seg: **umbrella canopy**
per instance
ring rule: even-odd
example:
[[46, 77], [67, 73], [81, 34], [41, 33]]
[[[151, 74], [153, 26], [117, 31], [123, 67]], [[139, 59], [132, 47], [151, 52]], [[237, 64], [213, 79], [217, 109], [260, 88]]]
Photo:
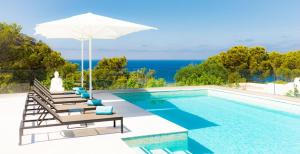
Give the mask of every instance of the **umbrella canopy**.
[[89, 78], [90, 78], [89, 82], [90, 98], [92, 98], [92, 68], [91, 64], [92, 52], [92, 39], [116, 39], [122, 36], [132, 33], [147, 30], [156, 30], [157, 28], [147, 26], [129, 22], [102, 16], [90, 13], [74, 16], [64, 19], [57, 20], [40, 24], [37, 25], [35, 29], [36, 33], [44, 36], [47, 38], [65, 38], [83, 40], [89, 40]]
[[57, 20], [40, 24], [35, 27], [36, 34], [40, 34], [48, 38], [59, 38], [82, 39], [87, 39], [91, 38], [96, 39], [116, 39], [120, 37], [131, 33], [146, 30], [155, 29], [157, 28], [142, 25], [129, 22], [102, 16], [91, 13], [88, 13], [80, 15], [74, 16], [64, 19]]

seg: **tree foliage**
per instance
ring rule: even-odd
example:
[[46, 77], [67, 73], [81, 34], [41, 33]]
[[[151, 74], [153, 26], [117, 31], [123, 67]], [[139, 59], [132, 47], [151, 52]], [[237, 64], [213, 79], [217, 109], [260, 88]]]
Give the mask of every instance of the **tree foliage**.
[[[7, 78], [1, 81], [2, 85], [13, 83], [32, 82], [34, 78], [41, 80], [49, 80], [55, 70], [58, 70], [65, 77], [73, 73], [77, 70], [77, 65], [69, 63], [62, 58], [59, 52], [54, 51], [47, 45], [41, 41], [38, 41], [31, 37], [21, 33], [21, 26], [16, 24], [12, 24], [0, 23], [0, 61], [1, 77]], [[4, 71], [6, 73], [3, 76]]]
[[119, 88], [125, 88], [126, 86], [126, 82], [128, 77], [127, 64], [127, 59], [124, 57], [116, 58], [118, 57], [114, 58], [104, 58], [100, 61], [94, 69], [93, 71], [94, 81], [94, 85], [96, 89]]
[[150, 69], [148, 70], [145, 68], [141, 68], [136, 71], [130, 72], [130, 76], [129, 76], [127, 84], [128, 88], [134, 88], [151, 87], [162, 87], [166, 84], [164, 79], [163, 78], [155, 79], [154, 74], [155, 76], [155, 70]]
[[189, 65], [186, 67], [184, 67], [177, 71], [175, 75], [175, 81], [180, 85], [212, 85], [210, 84], [219, 85], [224, 84], [227, 79], [227, 71], [224, 66], [220, 63], [218, 57], [213, 57], [208, 59], [208, 60], [201, 64], [195, 65]]
[[236, 84], [240, 82], [254, 82], [263, 80], [269, 77], [274, 75], [281, 80], [290, 81], [294, 78], [300, 76], [300, 51], [294, 51], [285, 53], [273, 52], [267, 52], [265, 48], [261, 47], [257, 47], [235, 46], [226, 51], [214, 56], [209, 58], [201, 64], [197, 65], [190, 65], [179, 70], [177, 72], [175, 76], [176, 83], [182, 85], [204, 85], [234, 83]]
[[155, 71], [150, 69], [150, 70], [145, 69], [147, 68], [142, 68], [132, 72], [129, 72], [127, 68], [127, 61], [126, 57], [117, 57], [113, 58], [105, 58], [100, 61], [94, 69], [93, 71], [94, 85], [96, 89], [115, 89], [134, 88], [155, 87], [165, 86], [165, 80], [163, 79], [155, 79], [154, 74], [155, 76]]

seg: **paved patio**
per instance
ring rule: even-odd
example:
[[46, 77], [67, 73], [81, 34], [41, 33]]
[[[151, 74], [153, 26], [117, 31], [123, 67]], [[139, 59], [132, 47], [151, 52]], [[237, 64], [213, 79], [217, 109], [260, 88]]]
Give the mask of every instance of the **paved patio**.
[[[1, 112], [0, 121], [2, 124], [0, 129], [1, 143], [0, 153], [22, 153], [26, 154], [43, 153], [65, 153], [65, 152], [74, 154], [79, 153], [103, 153], [107, 154], [132, 153], [137, 153], [133, 149], [128, 147], [122, 140], [122, 138], [159, 134], [163, 133], [184, 132], [187, 130], [158, 116], [152, 114], [115, 96], [110, 93], [96, 92], [94, 97], [103, 99], [103, 104], [113, 106], [116, 112], [124, 116], [124, 120], [125, 132], [121, 135], [119, 127], [115, 128], [112, 127], [112, 122], [106, 122], [90, 124], [88, 128], [83, 128], [69, 129], [65, 126], [52, 127], [24, 130], [23, 143], [22, 147], [18, 145], [18, 138], [19, 126], [21, 119], [26, 96], [26, 93], [12, 94], [0, 94], [0, 111]], [[75, 125], [71, 127], [79, 127]]]

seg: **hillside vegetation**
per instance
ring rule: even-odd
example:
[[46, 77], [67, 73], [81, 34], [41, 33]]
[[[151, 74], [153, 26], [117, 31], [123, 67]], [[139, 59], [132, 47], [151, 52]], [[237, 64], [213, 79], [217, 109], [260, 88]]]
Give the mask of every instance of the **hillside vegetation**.
[[273, 52], [269, 52], [263, 47], [257, 47], [235, 46], [226, 51], [222, 52], [217, 55], [210, 57], [205, 61], [201, 64], [195, 65], [191, 65], [184, 67], [177, 71], [175, 76], [175, 80], [178, 85], [216, 85], [229, 84], [233, 83], [237, 84], [240, 82], [261, 82], [270, 77], [276, 76], [276, 80], [292, 81], [296, 77], [300, 77], [300, 51], [293, 51], [285, 53]]

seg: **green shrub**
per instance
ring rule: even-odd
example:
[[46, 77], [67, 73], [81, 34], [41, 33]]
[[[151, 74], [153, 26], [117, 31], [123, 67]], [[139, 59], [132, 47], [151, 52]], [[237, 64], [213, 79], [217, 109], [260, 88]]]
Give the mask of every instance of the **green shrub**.
[[287, 84], [288, 82], [281, 80], [277, 80], [273, 83], [278, 84]]
[[272, 52], [267, 52], [265, 48], [261, 47], [256, 47], [236, 46], [229, 49], [214, 56], [210, 57], [200, 65], [190, 65], [182, 68], [177, 71], [174, 77], [177, 85], [207, 85], [214, 84], [218, 85], [227, 84], [233, 84], [237, 86], [242, 82], [257, 82], [257, 79], [263, 80], [270, 76], [275, 74], [278, 78], [282, 78], [286, 81], [292, 81], [296, 77], [300, 77], [300, 51], [295, 51], [286, 53]]
[[151, 78], [147, 81], [146, 86], [147, 88], [154, 87], [164, 87], [166, 84], [165, 80], [162, 78], [157, 79]]

